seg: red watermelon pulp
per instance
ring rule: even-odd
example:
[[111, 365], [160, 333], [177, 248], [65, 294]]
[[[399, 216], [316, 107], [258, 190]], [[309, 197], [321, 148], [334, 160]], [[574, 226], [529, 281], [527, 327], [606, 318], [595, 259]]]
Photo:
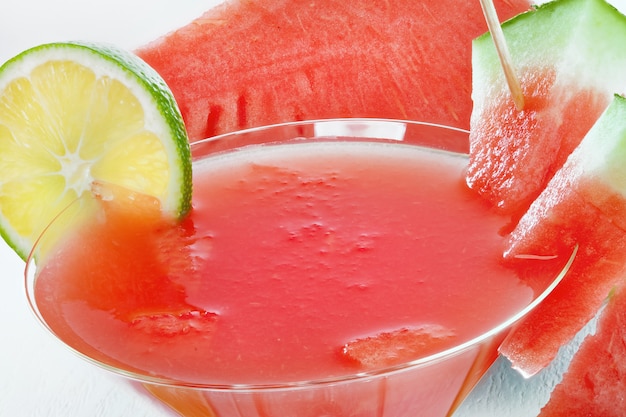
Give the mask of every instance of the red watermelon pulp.
[[[599, 310], [614, 286], [622, 280], [626, 269], [626, 199], [615, 185], [613, 164], [623, 164], [621, 150], [602, 143], [602, 139], [614, 139], [626, 135], [626, 100], [617, 96], [611, 105], [549, 183], [547, 187], [533, 203], [509, 238], [510, 244], [505, 255], [509, 262], [515, 263], [517, 258], [531, 254], [547, 257], [554, 255], [571, 253], [575, 245], [580, 245], [577, 257], [565, 278], [541, 306], [532, 312], [517, 331], [511, 335], [501, 348], [501, 352], [526, 373], [533, 374], [549, 363], [560, 347], [572, 338]], [[601, 155], [608, 149], [610, 154]]]
[[[511, 243], [507, 256], [525, 253], [560, 252], [577, 242], [582, 250], [569, 271], [574, 273], [562, 281], [539, 311], [551, 317], [550, 321], [531, 316], [520, 332], [513, 335], [512, 342], [503, 346], [503, 352], [528, 368], [537, 364], [537, 355], [541, 358], [547, 346], [554, 349], [554, 335], [561, 336], [595, 314], [609, 297], [608, 304], [601, 314], [596, 334], [586, 338], [576, 354], [562, 382], [557, 387], [541, 416], [561, 415], [594, 417], [623, 416], [626, 403], [626, 365], [623, 358], [626, 353], [626, 331], [623, 327], [626, 316], [626, 250], [626, 166], [623, 161], [626, 154], [626, 98], [616, 95], [613, 101], [531, 207], [511, 236]], [[526, 342], [534, 336], [540, 339], [531, 341], [541, 347], [528, 351], [524, 350]], [[549, 322], [548, 328], [536, 329], [536, 323], [544, 325]]]
[[623, 69], [626, 64], [626, 18], [603, 0], [556, 0], [501, 24], [521, 83], [526, 105], [522, 111], [517, 110], [512, 100], [490, 36], [486, 34], [474, 40], [472, 60], [474, 109], [471, 116], [470, 157], [467, 179], [469, 185], [503, 212], [511, 215], [514, 221], [519, 219], [557, 171], [611, 101], [613, 94], [626, 91], [626, 73]]
[[[138, 50], [138, 54], [161, 74], [173, 91], [182, 112], [192, 141], [243, 128], [295, 120], [337, 117], [380, 117], [418, 120], [468, 128], [471, 110], [471, 40], [487, 30], [478, 1], [437, 0], [427, 1], [383, 0], [259, 0], [228, 2], [209, 11], [188, 25]], [[529, 8], [529, 0], [495, 0], [500, 19], [506, 19]], [[459, 144], [459, 150], [467, 150], [467, 144]]]
[[626, 92], [626, 18], [603, 0], [556, 0], [506, 22], [502, 26], [521, 79], [527, 105], [519, 112], [512, 101], [490, 37], [486, 35], [475, 40], [473, 46], [473, 96], [475, 104], [471, 119], [470, 158], [467, 180], [470, 186], [495, 206], [513, 217], [511, 243], [505, 257], [514, 267], [520, 258], [550, 259], [555, 256], [568, 256], [578, 244], [580, 248], [577, 257], [565, 278], [551, 295], [529, 315], [501, 347], [501, 353], [512, 361], [513, 366], [528, 375], [534, 374], [550, 363], [561, 347], [571, 340], [597, 312], [624, 270], [626, 240], [623, 225], [615, 222], [615, 207], [625, 207], [602, 201], [614, 195], [603, 183], [578, 171], [580, 164], [562, 168], [572, 153], [612, 100], [613, 93]]
[[550, 400], [541, 412], [540, 417], [557, 417], [561, 416], [576, 417], [623, 417], [626, 411], [626, 362], [624, 358], [626, 354], [626, 298], [626, 287], [622, 286], [616, 290], [611, 297], [607, 306], [603, 312], [595, 335], [588, 336], [577, 353], [562, 381], [553, 391]]

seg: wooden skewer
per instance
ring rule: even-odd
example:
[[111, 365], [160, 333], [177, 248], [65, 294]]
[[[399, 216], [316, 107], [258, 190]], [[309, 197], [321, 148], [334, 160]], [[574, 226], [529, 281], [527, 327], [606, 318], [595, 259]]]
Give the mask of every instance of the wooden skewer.
[[524, 107], [524, 97], [518, 77], [515, 73], [510, 55], [502, 29], [492, 0], [479, 0], [490, 32], [501, 64], [504, 71], [505, 77], [514, 102], [516, 107], [520, 112]]

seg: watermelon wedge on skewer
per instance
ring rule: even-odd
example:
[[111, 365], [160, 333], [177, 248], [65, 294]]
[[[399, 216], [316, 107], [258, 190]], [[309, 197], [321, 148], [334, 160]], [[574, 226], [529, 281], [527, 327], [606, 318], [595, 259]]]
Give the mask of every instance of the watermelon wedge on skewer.
[[[579, 246], [577, 257], [564, 280], [549, 297], [522, 322], [501, 347], [500, 351], [524, 374], [531, 375], [544, 368], [595, 314], [624, 273], [626, 240], [626, 206], [610, 173], [626, 156], [613, 142], [603, 142], [602, 136], [615, 139], [621, 133], [610, 130], [611, 123], [618, 123], [624, 99], [613, 94], [626, 91], [626, 18], [604, 0], [555, 0], [505, 22], [502, 26], [524, 92], [525, 108], [519, 112], [512, 100], [491, 38], [486, 33], [473, 42], [473, 97], [475, 105], [471, 118], [470, 161], [467, 176], [468, 185], [493, 205], [512, 217], [510, 241], [504, 258], [515, 268], [527, 268], [518, 260], [531, 258], [547, 260], [571, 254], [575, 245]], [[532, 285], [533, 270], [522, 271]], [[604, 122], [591, 129], [602, 114]], [[588, 144], [579, 146], [585, 136]]]
[[[546, 234], [558, 227], [563, 229], [560, 236], [570, 240], [585, 238], [584, 233], [595, 238], [593, 243], [580, 261], [590, 260], [584, 282], [577, 283], [568, 279], [562, 282], [569, 291], [569, 298], [561, 298], [556, 305], [562, 306], [566, 313], [554, 319], [564, 324], [563, 316], [574, 322], [583, 320], [581, 314], [568, 318], [567, 311], [579, 311], [593, 315], [594, 304], [603, 305], [595, 333], [586, 337], [573, 359], [561, 382], [556, 386], [539, 417], [569, 416], [574, 417], [622, 417], [626, 409], [626, 323], [626, 163], [626, 98], [616, 95], [612, 103], [530, 209], [513, 233], [509, 256], [528, 249], [538, 230]], [[571, 198], [549, 199], [550, 189], [563, 191], [568, 186], [576, 190], [576, 201], [583, 201], [589, 210], [597, 213], [595, 218], [588, 218], [578, 224], [575, 220], [567, 225], [557, 225], [556, 217], [563, 215], [568, 208], [576, 211], [568, 213], [570, 218], [575, 214], [584, 217], [585, 213]], [[513, 349], [505, 344], [504, 353], [520, 354], [524, 347], [522, 342]], [[536, 319], [531, 316], [524, 328], [532, 327]], [[514, 340], [525, 342], [529, 338], [513, 335]], [[601, 221], [605, 227], [593, 229]]]
[[[137, 50], [138, 54], [161, 74], [173, 91], [184, 117], [191, 141], [238, 129], [293, 120], [333, 117], [379, 117], [412, 119], [468, 128], [471, 110], [471, 40], [488, 30], [478, 2], [450, 0], [417, 1], [395, 0], [360, 0], [350, 1], [328, 0], [261, 0], [253, 1], [235, 0], [216, 7], [189, 24]], [[505, 19], [530, 8], [530, 0], [495, 0], [500, 18]], [[462, 143], [459, 150], [467, 150], [467, 144]]]
[[542, 369], [556, 356], [558, 349], [572, 338], [601, 308], [611, 290], [623, 280], [626, 272], [626, 141], [626, 99], [616, 95], [612, 103], [528, 210], [509, 237], [509, 244], [504, 257], [514, 265], [517, 259], [544, 258], [571, 253], [575, 245], [579, 245], [578, 254], [566, 277], [546, 300], [531, 313], [501, 347], [500, 352], [524, 373], [531, 375]]
[[525, 108], [521, 111], [517, 110], [511, 98], [491, 37], [486, 34], [474, 40], [472, 57], [474, 109], [471, 116], [470, 161], [467, 177], [468, 185], [501, 210], [511, 215], [515, 222], [543, 189], [611, 101], [614, 93], [626, 92], [626, 18], [604, 0], [557, 0], [537, 7], [506, 22], [502, 26], [525, 98]]

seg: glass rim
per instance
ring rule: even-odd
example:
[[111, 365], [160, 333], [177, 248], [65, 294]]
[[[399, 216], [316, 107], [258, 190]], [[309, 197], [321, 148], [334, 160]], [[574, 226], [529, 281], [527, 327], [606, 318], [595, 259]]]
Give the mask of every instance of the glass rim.
[[[201, 383], [187, 382], [167, 377], [151, 376], [146, 373], [126, 370], [120, 367], [108, 364], [85, 354], [64, 342], [62, 338], [49, 326], [39, 311], [34, 295], [37, 268], [34, 256], [37, 243], [36, 241], [26, 261], [24, 272], [24, 282], [28, 305], [40, 324], [59, 342], [75, 354], [98, 367], [137, 382], [172, 387], [187, 388], [210, 391], [227, 391], [250, 392], [274, 390], [306, 389], [318, 386], [351, 382], [385, 376], [427, 366], [460, 354], [487, 341], [508, 329], [535, 309], [558, 285], [566, 275], [577, 254], [578, 246], [575, 247], [570, 257], [557, 275], [543, 291], [535, 296], [525, 307], [477, 336], [442, 351], [423, 357], [391, 366], [328, 377], [293, 381], [261, 383]], [[400, 123], [424, 127], [448, 129], [456, 132], [469, 134], [468, 130], [434, 123], [396, 119], [374, 118], [334, 118], [297, 121], [261, 126], [225, 133], [190, 143], [191, 151], [201, 145], [239, 135], [284, 127], [311, 125], [318, 123]], [[80, 197], [66, 207], [65, 211], [82, 198]], [[64, 213], [60, 212], [55, 219]], [[193, 157], [195, 164], [197, 158]], [[42, 235], [46, 232], [45, 228]]]
[[[337, 118], [322, 118], [292, 121], [245, 128], [238, 130], [223, 133], [202, 139], [190, 143], [191, 152], [194, 163], [198, 157], [194, 153], [195, 150], [203, 145], [205, 145], [235, 137], [268, 131], [280, 128], [299, 127], [306, 126], [335, 128], [339, 124], [343, 125], [370, 124], [403, 126], [410, 127], [417, 127], [439, 129], [460, 134], [469, 138], [470, 131], [463, 128], [436, 123], [404, 119], [398, 119], [374, 117], [341, 117]], [[360, 136], [360, 137], [370, 139], [385, 139], [397, 142], [402, 142], [402, 139], [398, 137], [392, 137], [384, 138], [371, 135]], [[447, 149], [442, 147], [436, 149], [446, 150], [457, 153], [467, 155], [467, 152], [456, 149]], [[319, 135], [328, 137], [337, 135], [330, 134], [328, 135]], [[426, 145], [425, 146], [434, 148], [436, 146]]]
[[246, 134], [253, 132], [291, 126], [336, 123], [379, 123], [384, 124], [395, 123], [399, 123], [411, 125], [438, 128], [468, 134], [471, 132], [467, 129], [446, 125], [439, 123], [397, 118], [367, 117], [339, 117], [335, 118], [323, 118], [300, 120], [291, 121], [244, 128], [230, 132], [226, 132], [189, 143], [192, 148], [196, 145], [236, 135]]

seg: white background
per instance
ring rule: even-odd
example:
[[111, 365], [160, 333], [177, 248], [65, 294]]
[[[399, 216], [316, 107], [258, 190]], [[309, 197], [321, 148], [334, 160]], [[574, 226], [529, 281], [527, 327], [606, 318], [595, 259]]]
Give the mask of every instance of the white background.
[[[161, 417], [174, 416], [166, 407], [146, 396], [137, 394], [137, 390], [117, 377], [91, 365], [76, 357], [45, 331], [28, 308], [22, 280], [24, 264], [4, 242], [0, 241], [0, 353], [0, 416], [15, 417], [48, 416], [53, 417], [87, 416], [92, 417]], [[82, 0], [23, 0], [19, 1], [5, 1], [0, 8], [0, 64], [26, 48], [45, 42], [68, 40], [87, 40], [111, 42], [130, 49], [137, 47], [185, 24], [221, 0], [109, 0], [105, 2], [93, 2]], [[457, 413], [458, 417], [487, 417], [491, 416], [530, 417], [536, 416], [571, 352], [565, 350], [561, 360], [541, 375], [526, 381], [510, 370], [504, 361], [499, 361], [468, 402]], [[613, 0], [612, 3], [626, 11], [626, 0]]]

